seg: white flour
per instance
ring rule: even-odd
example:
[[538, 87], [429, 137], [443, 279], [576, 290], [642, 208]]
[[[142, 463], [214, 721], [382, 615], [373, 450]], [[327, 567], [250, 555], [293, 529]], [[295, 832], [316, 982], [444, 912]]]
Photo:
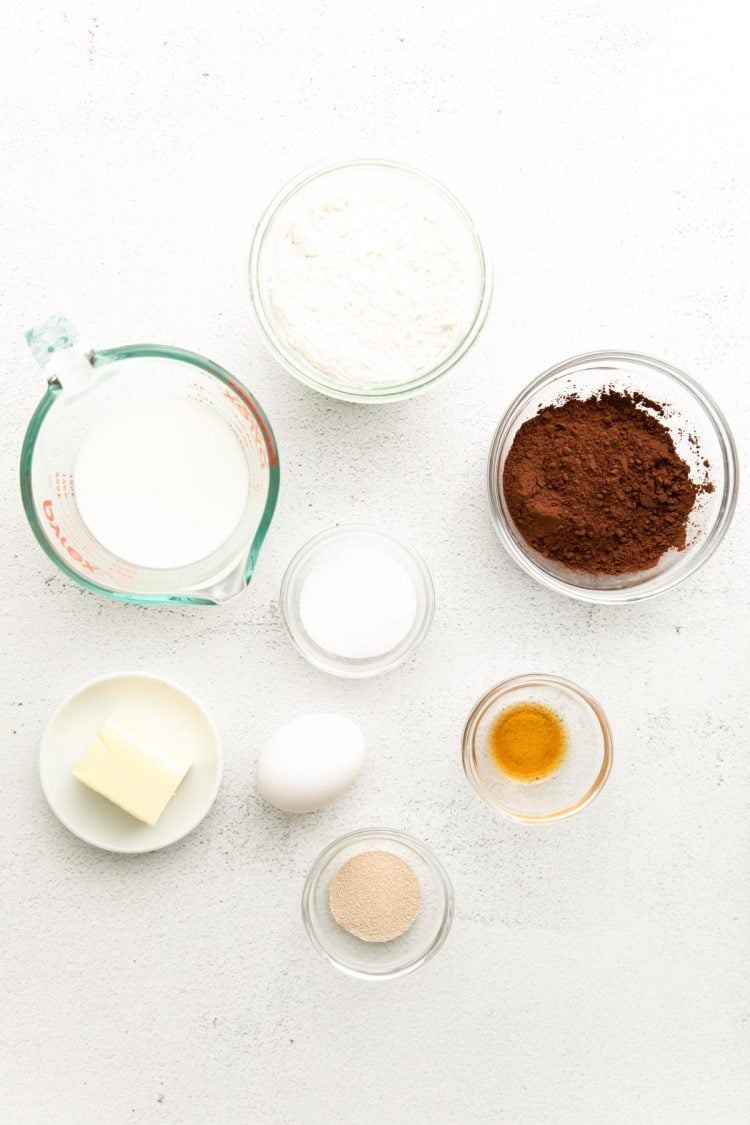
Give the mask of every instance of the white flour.
[[278, 336], [288, 349], [332, 382], [357, 388], [376, 387], [410, 381], [441, 363], [455, 350], [474, 320], [481, 295], [480, 261], [475, 240], [465, 221], [446, 196], [429, 183], [398, 169], [355, 166], [331, 171], [300, 189], [280, 210], [268, 232], [261, 262], [267, 308]]

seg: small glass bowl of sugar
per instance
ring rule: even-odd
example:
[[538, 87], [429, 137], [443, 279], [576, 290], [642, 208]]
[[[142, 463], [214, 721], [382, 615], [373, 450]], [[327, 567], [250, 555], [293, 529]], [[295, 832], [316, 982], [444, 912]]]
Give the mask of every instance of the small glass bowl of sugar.
[[390, 532], [364, 525], [348, 525], [321, 532], [306, 543], [290, 562], [281, 585], [280, 604], [284, 623], [297, 650], [314, 666], [333, 675], [351, 678], [365, 678], [388, 672], [406, 660], [426, 636], [433, 618], [435, 599], [431, 576], [424, 560], [410, 544]]

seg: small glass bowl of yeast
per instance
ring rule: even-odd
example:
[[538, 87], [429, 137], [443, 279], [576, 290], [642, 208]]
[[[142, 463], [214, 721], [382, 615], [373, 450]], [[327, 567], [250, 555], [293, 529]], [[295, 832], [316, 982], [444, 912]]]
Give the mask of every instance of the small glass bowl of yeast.
[[[597, 702], [580, 687], [560, 677], [539, 674], [519, 676], [502, 682], [486, 693], [475, 706], [466, 723], [463, 739], [463, 765], [468, 781], [484, 802], [510, 819], [527, 823], [544, 823], [562, 819], [581, 811], [598, 795], [607, 780], [612, 764], [612, 736], [606, 716]], [[495, 763], [492, 752], [492, 736], [502, 718], [522, 705], [551, 715], [558, 720], [564, 734], [563, 751], [553, 772], [535, 781], [519, 781]]]
[[[365, 980], [389, 980], [412, 972], [434, 956], [446, 940], [452, 922], [454, 902], [452, 884], [443, 866], [427, 846], [406, 833], [386, 828], [371, 828], [354, 831], [337, 839], [322, 852], [309, 873], [302, 895], [302, 917], [309, 937], [316, 950], [337, 969], [350, 976]], [[419, 882], [420, 899], [418, 912], [412, 924], [393, 940], [364, 940], [342, 927], [334, 918], [329, 899], [332, 882], [345, 864], [364, 852], [388, 852], [407, 863]]]

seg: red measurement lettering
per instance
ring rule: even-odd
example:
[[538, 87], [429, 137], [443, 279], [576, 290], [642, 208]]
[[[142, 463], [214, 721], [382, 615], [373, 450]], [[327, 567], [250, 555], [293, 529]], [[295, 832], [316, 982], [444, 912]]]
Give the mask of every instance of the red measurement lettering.
[[225, 396], [230, 400], [241, 415], [247, 419], [252, 419], [261, 432], [263, 446], [255, 439], [260, 453], [267, 453], [269, 464], [275, 467], [278, 463], [275, 442], [266, 421], [260, 413], [244, 387], [231, 380], [228, 385], [235, 393], [237, 397], [225, 392]]
[[96, 572], [98, 569], [86, 559], [73, 547], [69, 544], [65, 535], [61, 532], [61, 528], [57, 522], [51, 500], [48, 499], [43, 502], [43, 511], [49, 525], [59, 543], [75, 561], [79, 562], [83, 567], [92, 573]]

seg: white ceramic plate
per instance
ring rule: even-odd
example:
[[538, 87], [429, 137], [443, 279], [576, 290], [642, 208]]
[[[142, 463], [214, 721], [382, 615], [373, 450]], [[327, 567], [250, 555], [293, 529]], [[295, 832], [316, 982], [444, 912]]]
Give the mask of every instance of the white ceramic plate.
[[[168, 680], [140, 673], [106, 675], [88, 683], [66, 699], [55, 712], [43, 734], [40, 751], [40, 775], [43, 792], [54, 813], [69, 830], [87, 843], [113, 852], [140, 853], [156, 850], [178, 841], [198, 825], [212, 807], [222, 774], [222, 755], [219, 734], [206, 711], [194, 697]], [[115, 711], [160, 733], [177, 756], [189, 758], [192, 766], [155, 826], [144, 825], [105, 798], [92, 791], [72, 776], [72, 770], [104, 722]]]

